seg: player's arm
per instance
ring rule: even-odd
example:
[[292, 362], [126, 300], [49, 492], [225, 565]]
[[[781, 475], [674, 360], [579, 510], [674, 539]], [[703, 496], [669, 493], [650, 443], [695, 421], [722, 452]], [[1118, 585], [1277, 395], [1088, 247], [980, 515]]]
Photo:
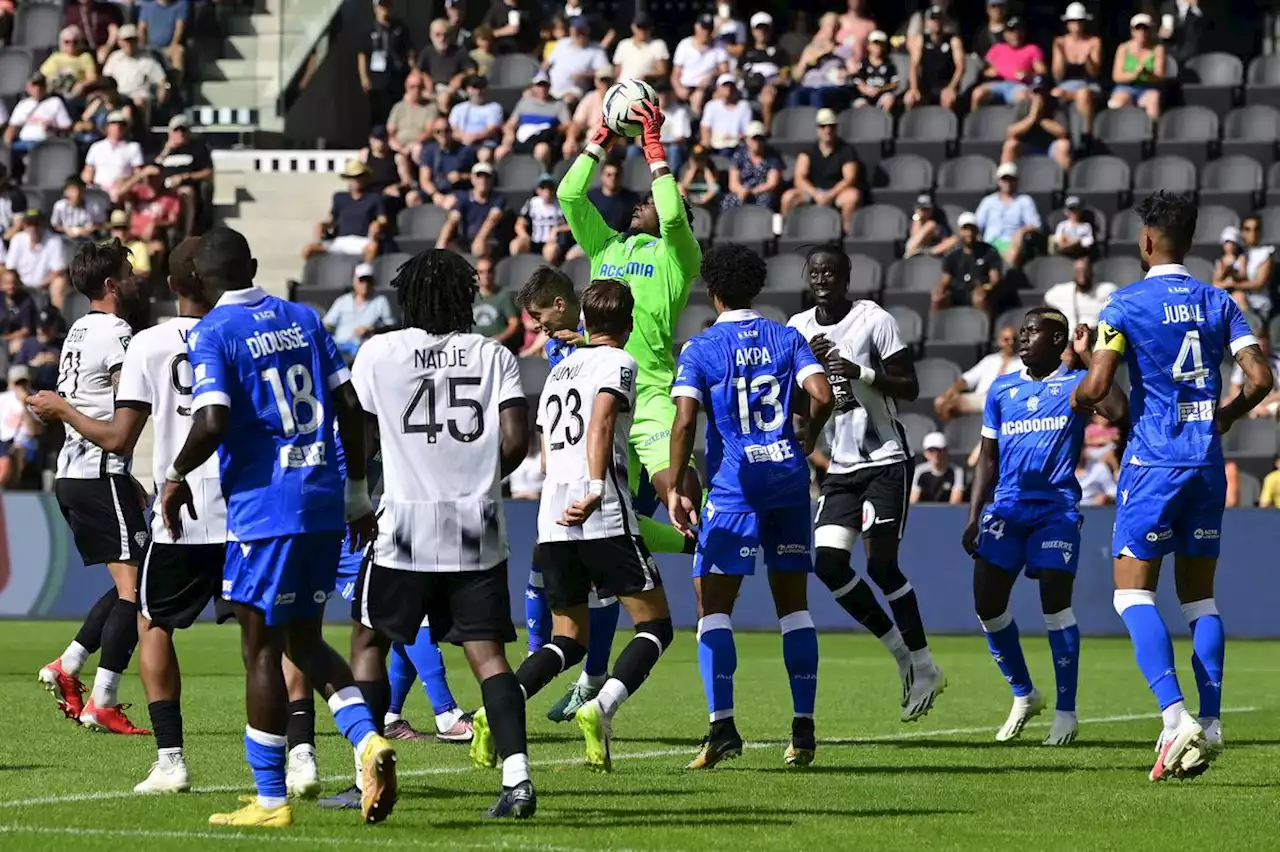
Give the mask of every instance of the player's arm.
[[1109, 394], [1113, 386], [1116, 372], [1126, 349], [1127, 342], [1122, 330], [1122, 318], [1118, 308], [1113, 302], [1104, 307], [1100, 316], [1097, 341], [1087, 365], [1088, 372], [1072, 394], [1071, 407], [1078, 412], [1093, 409]]
[[587, 496], [566, 509], [563, 516], [557, 523], [562, 526], [580, 525], [598, 509], [601, 503], [604, 489], [604, 479], [612, 449], [614, 431], [618, 413], [630, 405], [630, 401], [612, 388], [606, 387], [597, 392], [586, 436], [586, 450], [589, 485]]
[[903, 343], [897, 322], [888, 312], [880, 311], [873, 319], [869, 330], [874, 350], [879, 357], [882, 367], [879, 371], [858, 365], [842, 357], [837, 346], [828, 355], [828, 372], [870, 385], [886, 397], [914, 402], [919, 394], [919, 385], [911, 352]]
[[1225, 434], [1234, 422], [1247, 414], [1269, 395], [1274, 385], [1274, 379], [1268, 359], [1255, 341], [1236, 348], [1236, 344], [1244, 341], [1243, 337], [1232, 341], [1236, 361], [1245, 375], [1245, 381], [1236, 395], [1218, 410], [1216, 418], [1220, 432]]
[[831, 387], [824, 370], [804, 337], [794, 329], [789, 329], [793, 345], [792, 356], [796, 371], [796, 380], [809, 399], [807, 415], [795, 418], [802, 426], [798, 433], [806, 456], [811, 454], [834, 409], [834, 399]]
[[967, 552], [974, 554], [983, 508], [988, 502], [999, 474], [999, 446], [998, 441], [1000, 413], [997, 392], [989, 392], [985, 406], [978, 459], [974, 467], [974, 478], [971, 492], [968, 519], [961, 543]]
[[500, 456], [501, 474], [504, 479], [517, 469], [527, 454], [529, 443], [529, 428], [528, 405], [521, 383], [518, 363], [513, 353], [505, 347], [495, 343], [497, 355], [500, 443]]
[[[1114, 425], [1124, 431], [1127, 427], [1129, 414], [1128, 399], [1119, 386], [1113, 383], [1107, 395], [1095, 406], [1094, 410], [1102, 415]], [[1075, 330], [1072, 343], [1073, 349], [1079, 357], [1085, 369], [1090, 370], [1093, 359], [1092, 348], [1092, 331], [1087, 324], [1078, 324]]]
[[686, 473], [691, 459], [696, 432], [696, 419], [707, 390], [707, 385], [693, 342], [684, 347], [680, 357], [677, 373], [671, 393], [676, 405], [676, 415], [672, 426], [669, 444], [669, 466], [673, 487], [665, 497], [672, 526], [688, 538], [695, 538], [692, 528], [695, 520], [696, 504], [692, 495], [681, 494], [680, 488], [686, 479]]
[[557, 189], [557, 197], [574, 239], [582, 248], [589, 258], [594, 258], [617, 233], [606, 224], [598, 209], [587, 197], [587, 192], [598, 165], [605, 159], [608, 148], [618, 138], [602, 124], [591, 138], [582, 154], [577, 157], [562, 179]]
[[26, 404], [44, 422], [59, 420], [69, 425], [85, 438], [109, 453], [120, 455], [131, 455], [150, 414], [150, 404], [131, 400], [117, 400], [114, 416], [109, 420], [100, 420], [89, 417], [78, 411], [54, 392], [42, 391], [29, 397]]

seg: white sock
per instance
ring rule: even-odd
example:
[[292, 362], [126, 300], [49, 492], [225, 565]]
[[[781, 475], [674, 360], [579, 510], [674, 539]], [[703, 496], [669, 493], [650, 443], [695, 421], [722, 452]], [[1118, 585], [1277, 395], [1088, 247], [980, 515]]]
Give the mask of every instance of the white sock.
[[183, 749], [180, 747], [176, 748], [170, 748], [158, 749], [158, 762], [170, 765], [183, 762]]
[[1029, 693], [1025, 696], [1013, 696], [1014, 706], [1025, 707], [1030, 706], [1033, 693]]
[[502, 773], [503, 777], [502, 784], [504, 788], [513, 787], [530, 779], [528, 757], [525, 753], [508, 756], [503, 760]]
[[588, 675], [584, 668], [577, 681], [578, 684], [597, 690], [608, 680], [608, 675]]
[[362, 762], [360, 756], [360, 752], [358, 749], [354, 751], [355, 761], [355, 785], [359, 790], [363, 791], [363, 781]]
[[308, 754], [314, 759], [315, 750], [314, 745], [307, 743], [301, 743], [294, 746], [289, 752], [289, 756], [292, 757], [303, 754]]
[[401, 720], [401, 714], [392, 712], [388, 712], [384, 714], [384, 727], [393, 724], [393, 723]]
[[273, 810], [283, 806], [287, 803], [287, 799], [279, 797], [270, 797], [257, 795], [257, 803], [263, 808], [269, 810]]
[[1161, 713], [1165, 729], [1171, 731], [1177, 728], [1183, 715], [1186, 711], [1184, 701], [1178, 701], [1161, 710]]
[[80, 672], [89, 654], [88, 650], [77, 641], [73, 641], [61, 655], [60, 660], [62, 667], [67, 674], [76, 675]]
[[99, 708], [113, 707], [119, 704], [118, 697], [118, 685], [121, 677], [120, 673], [110, 671], [99, 666], [95, 676], [92, 694], [92, 699]]
[[462, 716], [464, 712], [456, 707], [443, 713], [435, 715], [435, 723], [439, 733], [443, 733], [451, 729]]
[[616, 678], [610, 678], [602, 687], [596, 698], [599, 705], [606, 718], [612, 718], [621, 704], [629, 697], [629, 691], [623, 683]]
[[899, 630], [896, 626], [878, 638], [893, 655], [898, 661], [908, 661], [910, 654]]
[[934, 666], [930, 650], [927, 645], [923, 648], [918, 650], [909, 651], [910, 660], [913, 667], [924, 669], [932, 669]]

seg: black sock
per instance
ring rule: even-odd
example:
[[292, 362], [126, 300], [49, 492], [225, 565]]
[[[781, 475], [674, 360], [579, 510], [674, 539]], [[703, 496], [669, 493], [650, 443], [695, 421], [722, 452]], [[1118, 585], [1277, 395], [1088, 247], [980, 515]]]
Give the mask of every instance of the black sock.
[[180, 701], [176, 700], [162, 700], [149, 703], [148, 708], [157, 748], [162, 749], [181, 749], [183, 745], [183, 726]]
[[564, 671], [579, 664], [585, 658], [586, 648], [575, 640], [564, 636], [554, 636], [551, 642], [543, 646], [524, 660], [516, 673], [517, 680], [523, 688], [526, 699], [532, 697]]
[[482, 699], [497, 754], [501, 760], [513, 755], [527, 753], [527, 737], [524, 695], [520, 683], [514, 673], [506, 672], [489, 678], [481, 683]]
[[102, 630], [102, 644], [99, 666], [111, 672], [122, 673], [126, 670], [138, 640], [137, 625], [137, 603], [117, 598]]
[[85, 648], [88, 653], [95, 653], [102, 645], [102, 633], [107, 620], [118, 598], [116, 590], [113, 586], [105, 592], [93, 606], [89, 612], [74, 640]]
[[286, 708], [288, 716], [286, 729], [287, 747], [290, 753], [296, 745], [315, 745], [315, 705], [313, 699], [303, 699], [289, 702]]
[[384, 678], [377, 681], [356, 681], [355, 685], [359, 688], [372, 714], [379, 734], [384, 733], [384, 721], [390, 705], [390, 686], [388, 681]]
[[916, 594], [895, 561], [881, 563], [874, 560], [868, 561], [868, 573], [881, 590], [893, 611], [894, 619], [903, 637], [904, 642], [909, 650], [915, 651], [927, 647], [927, 641], [920, 614]]
[[670, 644], [674, 636], [672, 621], [668, 618], [660, 620], [645, 622], [635, 626], [635, 635], [617, 658], [611, 674], [625, 686], [629, 695], [633, 695], [647, 678], [665, 650]]
[[837, 603], [877, 638], [882, 637], [892, 629], [894, 625], [888, 614], [876, 599], [869, 585], [859, 579], [849, 563], [849, 553], [835, 548], [817, 548], [815, 572], [833, 594]]

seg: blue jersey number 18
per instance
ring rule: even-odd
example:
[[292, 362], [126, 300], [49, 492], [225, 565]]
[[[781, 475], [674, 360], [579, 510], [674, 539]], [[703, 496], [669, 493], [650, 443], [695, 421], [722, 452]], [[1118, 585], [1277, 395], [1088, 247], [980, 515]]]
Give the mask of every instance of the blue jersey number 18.
[[315, 432], [324, 421], [323, 405], [314, 394], [314, 384], [308, 368], [300, 363], [289, 367], [282, 382], [279, 370], [273, 367], [262, 371], [261, 375], [271, 388], [281, 419], [282, 432], [286, 438], [297, 434], [309, 434]]

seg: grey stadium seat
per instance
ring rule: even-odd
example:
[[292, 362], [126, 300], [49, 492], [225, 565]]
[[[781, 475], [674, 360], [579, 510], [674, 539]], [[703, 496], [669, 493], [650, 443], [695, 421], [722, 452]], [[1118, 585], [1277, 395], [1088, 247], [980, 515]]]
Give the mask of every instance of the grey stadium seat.
[[845, 245], [848, 251], [868, 255], [874, 258], [883, 266], [893, 262], [906, 238], [908, 227], [908, 215], [896, 207], [882, 204], [871, 204], [855, 211]]
[[1241, 217], [1232, 209], [1214, 205], [1200, 205], [1196, 229], [1190, 253], [1215, 262], [1221, 254], [1220, 232], [1226, 227], [1231, 226], [1239, 227]]
[[1056, 255], [1035, 257], [1025, 265], [1023, 272], [1034, 291], [1040, 293], [1057, 284], [1072, 280], [1074, 263], [1072, 259]]
[[706, 209], [699, 207], [693, 207], [693, 216], [692, 229], [696, 239], [705, 244], [711, 242], [713, 235], [713, 220], [711, 215]]
[[523, 154], [511, 154], [496, 163], [496, 189], [506, 199], [508, 206], [518, 210], [521, 203], [535, 192], [539, 178], [544, 170], [543, 165], [531, 155]]
[[842, 231], [841, 214], [835, 208], [816, 205], [805, 205], [784, 216], [782, 234], [778, 242], [778, 252], [795, 251], [807, 245], [839, 241]]
[[1022, 306], [1003, 311], [992, 325], [992, 343], [1005, 327], [1012, 327], [1016, 330], [1020, 329], [1024, 322], [1028, 310], [1037, 305], [1024, 297], [1024, 301], [1029, 303]]
[[64, 24], [63, 10], [53, 5], [28, 3], [20, 5], [15, 19], [13, 35], [13, 44], [38, 50], [57, 50], [60, 31]]
[[621, 181], [625, 188], [641, 196], [647, 194], [651, 188], [652, 174], [647, 163], [642, 157], [627, 157], [622, 162], [622, 170]]
[[924, 316], [928, 314], [932, 290], [936, 287], [941, 277], [942, 269], [941, 261], [929, 255], [915, 255], [915, 256], [894, 262], [886, 272], [884, 295], [882, 301], [884, 306], [899, 305], [909, 307]]
[[913, 455], [920, 455], [922, 451], [922, 444], [924, 436], [937, 430], [937, 424], [932, 418], [924, 414], [908, 412], [900, 414], [898, 418], [906, 433], [909, 452]]
[[403, 253], [389, 253], [377, 257], [374, 262], [375, 281], [379, 287], [389, 287], [402, 265], [412, 259], [411, 255]]
[[[1090, 222], [1093, 226], [1095, 238], [1095, 244], [1105, 244], [1110, 234], [1108, 218], [1102, 211], [1095, 207], [1084, 205], [1084, 220]], [[1064, 209], [1058, 208], [1049, 213], [1045, 218], [1046, 224], [1046, 233], [1053, 234], [1058, 224], [1066, 218], [1066, 213]]]
[[773, 241], [773, 214], [769, 209], [755, 206], [728, 209], [723, 212], [716, 226], [716, 234], [715, 238], [718, 243], [738, 243], [751, 245], [763, 254], [766, 245]]
[[1273, 457], [1277, 451], [1277, 430], [1274, 421], [1267, 419], [1250, 419], [1246, 418], [1238, 421], [1223, 438], [1223, 449], [1229, 457], [1242, 456], [1258, 456]]
[[1172, 155], [1185, 157], [1200, 167], [1208, 160], [1210, 144], [1217, 142], [1220, 134], [1220, 124], [1218, 115], [1206, 107], [1198, 106], [1187, 106], [1168, 111], [1161, 116], [1159, 123], [1159, 137], [1155, 145], [1156, 154], [1163, 156]]
[[1242, 210], [1250, 210], [1262, 201], [1265, 183], [1263, 168], [1257, 161], [1245, 156], [1230, 156], [1209, 162], [1201, 172], [1200, 204], [1220, 205]]
[[1212, 281], [1215, 263], [1208, 260], [1202, 257], [1192, 255], [1184, 258], [1184, 264], [1191, 276], [1199, 280], [1207, 283]]
[[946, 425], [943, 430], [948, 442], [948, 447], [955, 458], [964, 458], [978, 445], [981, 438], [982, 415], [972, 413], [953, 420]]
[[433, 241], [437, 239], [448, 218], [448, 211], [432, 205], [424, 205], [417, 207], [404, 209], [397, 215], [397, 228], [399, 236], [412, 239]]
[[[913, 210], [916, 198], [922, 193], [931, 192], [934, 182], [934, 170], [931, 161], [917, 155], [901, 154], [881, 162], [873, 175], [872, 197], [876, 204], [888, 204], [904, 211]], [[905, 229], [900, 238], [905, 238]]]
[[1258, 478], [1247, 472], [1241, 471], [1238, 473], [1239, 503], [1240, 507], [1256, 507], [1260, 501], [1261, 493], [1261, 483]]
[[915, 366], [919, 388], [919, 395], [921, 399], [932, 399], [939, 396], [952, 386], [961, 378], [962, 371], [957, 365], [949, 361], [932, 358], [924, 358], [916, 362]]
[[1170, 155], [1162, 155], [1138, 163], [1133, 172], [1133, 192], [1136, 199], [1161, 189], [1177, 192], [1194, 192], [1198, 185], [1196, 165], [1186, 158]]
[[807, 290], [807, 280], [805, 275], [806, 257], [802, 254], [792, 253], [780, 254], [766, 260], [767, 272], [764, 290], [778, 292], [799, 292]]
[[955, 204], [967, 210], [975, 210], [981, 199], [995, 190], [996, 163], [984, 156], [976, 155], [966, 155], [942, 162], [937, 172], [934, 197], [937, 203]]
[[909, 80], [910, 57], [907, 53], [900, 51], [894, 51], [889, 54], [889, 58], [899, 73], [899, 81], [894, 93], [900, 98], [907, 91]]
[[789, 317], [788, 313], [775, 305], [767, 303], [762, 303], [755, 306], [756, 311], [764, 318], [771, 320], [784, 325], [788, 322]]
[[54, 189], [61, 189], [68, 178], [79, 173], [79, 154], [75, 143], [70, 139], [50, 138], [38, 144], [27, 156], [24, 182], [35, 187]]
[[1210, 52], [1190, 58], [1182, 72], [1181, 89], [1184, 104], [1206, 107], [1219, 115], [1225, 115], [1233, 106], [1240, 92], [1244, 77], [1244, 64], [1237, 56], [1222, 52]]
[[875, 258], [861, 254], [851, 253], [847, 255], [850, 263], [851, 274], [849, 286], [849, 292], [855, 296], [874, 299], [879, 297], [883, 284], [883, 267]]
[[499, 261], [494, 269], [494, 279], [498, 288], [517, 293], [534, 273], [540, 268], [547, 265], [545, 260], [538, 254], [521, 254], [508, 257]]
[[532, 57], [522, 54], [505, 54], [495, 57], [490, 70], [488, 97], [503, 107], [504, 115], [509, 114], [521, 97], [538, 70], [538, 64]]
[[1256, 212], [1261, 217], [1261, 232], [1259, 238], [1262, 245], [1275, 245], [1280, 243], [1280, 206], [1270, 206]]
[[1277, 140], [1280, 140], [1280, 110], [1270, 106], [1252, 105], [1231, 111], [1223, 120], [1221, 150], [1223, 156], [1239, 155], [1251, 157], [1261, 163], [1264, 168], [1269, 167], [1276, 159]]
[[817, 139], [816, 115], [818, 109], [811, 107], [790, 107], [780, 110], [775, 116], [772, 124], [769, 142], [772, 147], [781, 153], [796, 154], [811, 148]]
[[1137, 257], [1138, 251], [1137, 242], [1140, 233], [1141, 223], [1133, 209], [1125, 209], [1116, 215], [1110, 222], [1110, 232], [1108, 242], [1108, 255], [1115, 256]]
[[924, 322], [920, 315], [914, 309], [904, 306], [892, 306], [888, 310], [898, 325], [902, 341], [909, 346], [917, 346], [922, 342], [924, 334]]
[[895, 152], [899, 155], [917, 155], [933, 161], [940, 161], [948, 156], [950, 145], [959, 136], [959, 124], [955, 112], [937, 106], [924, 106], [915, 108], [904, 113], [899, 123]]
[[1280, 314], [1272, 317], [1268, 327], [1268, 336], [1273, 349], [1280, 349]]
[[926, 352], [931, 357], [948, 358], [965, 368], [975, 362], [980, 353], [986, 350], [990, 333], [988, 316], [983, 312], [971, 307], [952, 307], [935, 313], [930, 319]]
[[321, 289], [342, 290], [351, 289], [355, 268], [362, 261], [358, 256], [323, 253], [307, 259], [304, 268], [302, 283], [307, 289]]
[[585, 289], [591, 283], [591, 259], [585, 256], [567, 259], [560, 269], [573, 281], [575, 289], [580, 292]]
[[526, 397], [539, 397], [550, 370], [549, 362], [545, 358], [537, 357], [518, 358], [518, 361], [522, 388]]
[[1280, 55], [1260, 55], [1250, 62], [1247, 72], [1247, 84], [1245, 88], [1245, 102], [1250, 105], [1258, 104], [1280, 107]]
[[1116, 156], [1094, 156], [1076, 162], [1069, 171], [1067, 193], [1079, 197], [1083, 203], [1099, 208], [1108, 216], [1114, 215], [1127, 195], [1131, 184], [1130, 169], [1128, 163]]
[[885, 155], [887, 146], [893, 138], [893, 121], [890, 115], [878, 108], [869, 106], [850, 109], [841, 114], [838, 132], [841, 139], [855, 146], [857, 155], [865, 170], [873, 170]]
[[1019, 191], [1032, 197], [1043, 219], [1052, 213], [1058, 195], [1060, 195], [1065, 185], [1065, 175], [1060, 165], [1050, 157], [1042, 156], [1024, 156], [1017, 159]]
[[968, 115], [964, 121], [962, 138], [959, 143], [959, 151], [961, 155], [976, 155], [999, 161], [1009, 126], [1013, 123], [1017, 107], [1002, 105], [985, 105]]
[[1152, 122], [1143, 109], [1130, 106], [1117, 109], [1108, 109], [1099, 113], [1094, 123], [1093, 146], [1094, 153], [1111, 154], [1129, 162], [1135, 162], [1143, 158], [1153, 138]]
[[[714, 322], [717, 315], [715, 309], [704, 305], [688, 305], [682, 313], [676, 327], [675, 334], [675, 342], [680, 343], [685, 342], [703, 331], [704, 326], [707, 321]], [[695, 282], [694, 289], [705, 293], [705, 286], [700, 278]]]
[[1094, 265], [1094, 280], [1099, 283], [1109, 282], [1121, 288], [1142, 279], [1144, 275], [1141, 263], [1136, 257], [1123, 257], [1111, 256]]
[[12, 47], [5, 47], [0, 53], [0, 97], [19, 97], [23, 95], [27, 81], [31, 74], [34, 66], [34, 58], [30, 51], [22, 48]]
[[88, 298], [78, 291], [72, 290], [67, 295], [62, 313], [64, 319], [68, 326], [91, 311]]

